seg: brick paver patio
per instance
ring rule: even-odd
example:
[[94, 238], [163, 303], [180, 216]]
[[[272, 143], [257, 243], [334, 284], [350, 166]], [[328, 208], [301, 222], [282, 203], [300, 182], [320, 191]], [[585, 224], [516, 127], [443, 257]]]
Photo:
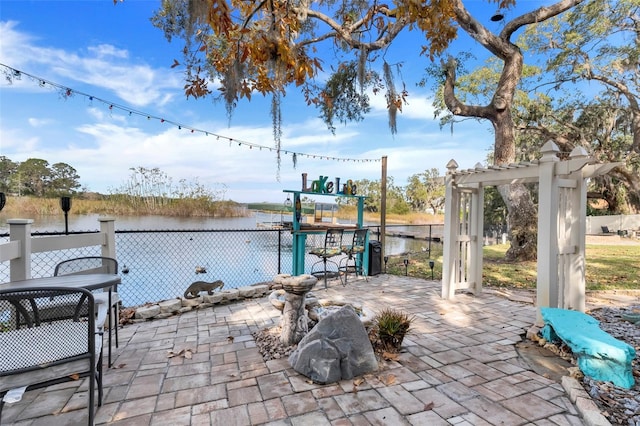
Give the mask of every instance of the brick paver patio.
[[[379, 371], [366, 375], [360, 380], [349, 380], [327, 385], [313, 384], [290, 367], [286, 359], [262, 361], [251, 332], [278, 324], [279, 313], [265, 297], [191, 312], [166, 319], [127, 325], [119, 331], [120, 347], [114, 351], [116, 369], [105, 369], [103, 406], [97, 410], [96, 424], [141, 425], [336, 425], [581, 425], [588, 421], [572, 402], [562, 385], [536, 373], [518, 355], [515, 345], [535, 320], [535, 310], [531, 304], [515, 302], [487, 292], [477, 295], [459, 294], [453, 302], [440, 299], [440, 282], [380, 274], [367, 280], [351, 280], [345, 288], [336, 279], [327, 290], [319, 287], [314, 292], [318, 297], [360, 303], [375, 313], [384, 307], [392, 307], [416, 315], [413, 331], [405, 339], [403, 352], [397, 361], [385, 362]], [[33, 425], [63, 425], [86, 424], [87, 381], [78, 381], [26, 393], [21, 402], [4, 406], [2, 424]], [[167, 355], [183, 351], [191, 351], [192, 357]]]

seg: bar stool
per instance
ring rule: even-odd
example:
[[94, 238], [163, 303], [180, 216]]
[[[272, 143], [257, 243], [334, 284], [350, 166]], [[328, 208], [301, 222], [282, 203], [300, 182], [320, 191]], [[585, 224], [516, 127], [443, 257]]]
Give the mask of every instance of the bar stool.
[[[340, 260], [339, 270], [344, 272], [344, 280], [343, 285], [346, 286], [347, 282], [347, 278], [350, 271], [355, 272], [357, 278], [358, 274], [363, 275], [363, 268], [362, 253], [364, 253], [367, 239], [368, 228], [363, 228], [361, 229], [356, 229], [353, 234], [353, 239], [351, 245], [344, 245], [340, 248], [342, 252], [348, 256]], [[350, 260], [353, 264], [349, 265]], [[344, 261], [344, 267], [342, 265]]]
[[[324, 278], [325, 290], [327, 287], [327, 276], [330, 275], [339, 274], [339, 264], [328, 259], [342, 254], [342, 237], [345, 229], [340, 228], [328, 228], [325, 235], [324, 246], [313, 248], [309, 253], [319, 257], [321, 259], [314, 263], [311, 268], [311, 275], [317, 276], [323, 276]], [[337, 269], [335, 273], [331, 272], [327, 270], [327, 263], [329, 262], [333, 263]], [[321, 271], [314, 272], [315, 265], [323, 264], [323, 270]]]

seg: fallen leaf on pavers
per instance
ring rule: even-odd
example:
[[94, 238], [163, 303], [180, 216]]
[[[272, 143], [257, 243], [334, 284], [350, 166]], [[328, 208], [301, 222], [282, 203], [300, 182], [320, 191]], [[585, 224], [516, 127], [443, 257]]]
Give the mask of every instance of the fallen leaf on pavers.
[[181, 350], [175, 353], [173, 350], [166, 351], [168, 352], [167, 357], [170, 358], [171, 358], [182, 355], [184, 353], [184, 349]]
[[385, 351], [384, 351], [382, 355], [382, 356], [384, 360], [393, 361], [398, 361], [399, 359], [399, 354], [397, 353], [393, 353]]
[[120, 364], [110, 367], [112, 369], [120, 369], [125, 367], [126, 365], [127, 364], [124, 363]]
[[433, 409], [435, 405], [434, 402], [430, 402], [424, 405], [424, 411], [429, 411]]
[[354, 386], [358, 386], [362, 384], [364, 381], [364, 379], [362, 378], [355, 378], [353, 382]]
[[234, 337], [232, 336], [228, 336], [227, 339], [229, 343], [233, 343], [234, 341]]
[[191, 359], [192, 357], [193, 351], [190, 349], [181, 349], [180, 351], [176, 352], [172, 350], [167, 351], [167, 357], [170, 358], [176, 357], [178, 356], [182, 356], [187, 359]]
[[393, 374], [389, 374], [385, 376], [380, 376], [379, 379], [381, 382], [388, 386], [394, 384], [396, 381], [396, 376], [393, 375]]
[[308, 379], [304, 381], [308, 384], [314, 384], [314, 381], [310, 379]]
[[75, 374], [71, 374], [69, 377], [73, 380], [78, 380], [80, 379], [80, 375], [76, 373]]

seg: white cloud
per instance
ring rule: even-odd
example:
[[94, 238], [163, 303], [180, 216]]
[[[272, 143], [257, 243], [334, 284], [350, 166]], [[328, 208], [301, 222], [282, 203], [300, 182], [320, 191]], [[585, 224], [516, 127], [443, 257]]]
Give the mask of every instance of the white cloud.
[[[397, 118], [400, 123], [398, 127], [402, 126], [401, 122], [404, 120], [418, 120], [435, 121], [434, 116], [434, 108], [432, 104], [432, 99], [428, 97], [426, 93], [417, 91], [412, 91], [407, 98], [407, 104], [403, 104], [402, 111], [398, 111]], [[387, 116], [388, 113], [387, 102], [383, 92], [376, 95], [369, 93], [372, 114]]]
[[86, 47], [86, 52], [75, 53], [52, 47], [35, 45], [40, 41], [19, 31], [17, 22], [0, 22], [0, 31], [3, 35], [0, 44], [0, 56], [5, 64], [18, 69], [28, 69], [35, 74], [42, 70], [42, 76], [52, 81], [63, 81], [73, 88], [75, 81], [107, 90], [113, 93], [125, 103], [138, 107], [153, 105], [161, 106], [170, 103], [178, 94], [182, 95], [182, 75], [169, 69], [158, 70], [143, 62], [130, 62], [128, 51], [108, 44], [101, 44]]
[[28, 119], [28, 123], [33, 127], [43, 127], [51, 124], [55, 121], [51, 119], [43, 119], [32, 117]]
[[111, 57], [123, 59], [128, 59], [129, 55], [128, 51], [123, 49], [118, 49], [114, 46], [107, 44], [101, 44], [96, 46], [89, 46], [87, 49], [89, 52], [94, 53], [96, 57], [101, 58], [107, 58]]

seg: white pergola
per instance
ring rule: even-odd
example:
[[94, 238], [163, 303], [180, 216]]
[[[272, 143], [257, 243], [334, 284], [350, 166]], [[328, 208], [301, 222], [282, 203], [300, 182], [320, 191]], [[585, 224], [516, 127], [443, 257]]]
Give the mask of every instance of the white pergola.
[[447, 165], [446, 186], [442, 297], [446, 299], [453, 299], [456, 290], [462, 289], [476, 293], [482, 291], [483, 249], [483, 187], [518, 183], [539, 182], [537, 256], [537, 306], [539, 319], [541, 306], [585, 311], [585, 247], [587, 191], [586, 179], [605, 174], [623, 163], [611, 163], [599, 164], [581, 147], [574, 148], [567, 161], [559, 161], [559, 148], [551, 140], [542, 147], [540, 160], [536, 161], [484, 168], [479, 163], [474, 169], [457, 171], [458, 164], [452, 159]]

